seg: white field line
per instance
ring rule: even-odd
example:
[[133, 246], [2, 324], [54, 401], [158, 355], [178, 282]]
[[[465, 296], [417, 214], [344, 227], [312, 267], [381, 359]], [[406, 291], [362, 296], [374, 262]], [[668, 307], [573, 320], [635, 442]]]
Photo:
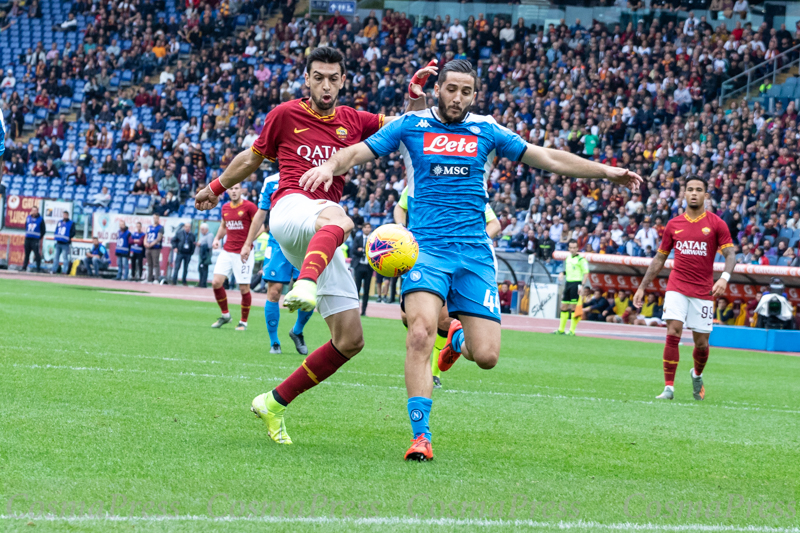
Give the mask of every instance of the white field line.
[[491, 528], [502, 527], [520, 527], [546, 529], [603, 531], [714, 532], [779, 533], [800, 533], [799, 527], [686, 524], [673, 525], [648, 523], [643, 524], [626, 522], [608, 524], [585, 520], [553, 522], [526, 520], [502, 520], [435, 518], [389, 517], [348, 518], [344, 517], [296, 517], [274, 516], [212, 517], [201, 515], [171, 515], [140, 517], [116, 516], [80, 516], [62, 517], [51, 515], [17, 517], [12, 515], [0, 515], [0, 520], [19, 520], [76, 523], [106, 522], [142, 523], [175, 522], [233, 523], [242, 522], [277, 524], [349, 525], [358, 526], [467, 526]]
[[[125, 372], [156, 375], [186, 377], [202, 377], [206, 378], [261, 381], [283, 381], [283, 377], [272, 376], [266, 377], [255, 377], [243, 375], [231, 375], [188, 372], [166, 372], [135, 369], [92, 367], [40, 364], [24, 365], [16, 363], [11, 365], [3, 365], [9, 367], [37, 370], [42, 369], [80, 371], [113, 372], [121, 373]], [[500, 392], [496, 391], [473, 391], [453, 389], [441, 389], [442, 393], [486, 396], [489, 395], [516, 398], [566, 400], [605, 403], [649, 405], [664, 405], [664, 402], [645, 400], [605, 398], [586, 396], [576, 396], [553, 394]], [[738, 411], [750, 411], [771, 412], [787, 414], [800, 414], [800, 410], [737, 406], [704, 403], [702, 407]], [[330, 382], [326, 381], [321, 385], [361, 387], [396, 390], [405, 390], [406, 387], [334, 381]], [[695, 409], [700, 408], [700, 403], [669, 402], [670, 405]]]

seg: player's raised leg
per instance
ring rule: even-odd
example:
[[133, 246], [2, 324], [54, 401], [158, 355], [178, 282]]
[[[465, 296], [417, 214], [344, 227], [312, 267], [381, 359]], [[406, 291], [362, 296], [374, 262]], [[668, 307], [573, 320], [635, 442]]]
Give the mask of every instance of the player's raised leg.
[[293, 288], [285, 297], [284, 304], [291, 311], [299, 309], [306, 311], [312, 311], [316, 306], [317, 282], [321, 274], [328, 265], [337, 249], [343, 244], [354, 227], [352, 221], [340, 207], [329, 207], [320, 212], [316, 220], [316, 232], [309, 242], [298, 279]]
[[693, 331], [694, 348], [693, 353], [693, 357], [694, 365], [690, 372], [693, 388], [693, 395], [694, 399], [700, 401], [705, 399], [705, 390], [702, 375], [709, 356], [709, 339], [710, 333]]
[[433, 458], [429, 417], [432, 405], [432, 396], [433, 382], [430, 367], [431, 352], [434, 346], [438, 317], [443, 304], [441, 297], [430, 292], [419, 291], [404, 294], [408, 330], [407, 339], [407, 354], [405, 364], [405, 378], [408, 396], [407, 406], [412, 430], [412, 445], [405, 454], [405, 460], [427, 461]]
[[295, 371], [271, 392], [260, 395], [254, 399], [252, 410], [265, 421], [270, 437], [279, 444], [292, 444], [291, 439], [286, 431], [284, 418], [286, 408], [296, 397], [314, 387], [332, 375], [351, 358], [361, 351], [364, 344], [360, 318], [357, 307], [358, 303], [356, 298], [354, 308], [333, 314], [324, 318], [331, 331], [332, 339], [309, 355]]
[[473, 361], [482, 369], [492, 369], [498, 362], [501, 343], [501, 328], [499, 322], [479, 317], [462, 315], [460, 318], [463, 328], [464, 339], [461, 348], [461, 352], [465, 359]]

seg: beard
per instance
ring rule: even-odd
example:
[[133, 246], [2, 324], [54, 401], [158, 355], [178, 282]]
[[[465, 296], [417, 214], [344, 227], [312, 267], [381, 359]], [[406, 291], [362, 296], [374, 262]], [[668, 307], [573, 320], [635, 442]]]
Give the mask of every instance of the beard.
[[326, 102], [321, 98], [323, 97], [318, 98], [314, 97], [312, 93], [311, 97], [316, 107], [321, 111], [328, 111], [334, 108], [338, 99], [338, 94], [334, 96], [331, 93], [331, 97], [330, 101]]
[[469, 106], [462, 108], [461, 113], [456, 117], [452, 118], [447, 114], [447, 108], [444, 103], [442, 98], [440, 97], [438, 101], [438, 108], [439, 114], [443, 121], [447, 123], [454, 123], [461, 122], [469, 111]]

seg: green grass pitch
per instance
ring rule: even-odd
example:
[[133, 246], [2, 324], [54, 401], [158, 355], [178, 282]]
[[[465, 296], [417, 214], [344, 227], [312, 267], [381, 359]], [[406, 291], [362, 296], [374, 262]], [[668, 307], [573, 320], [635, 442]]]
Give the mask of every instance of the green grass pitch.
[[[403, 373], [405, 331], [399, 321], [365, 318], [366, 349], [327, 382], [298, 398], [287, 410], [287, 426], [295, 445], [278, 447], [248, 408], [253, 397], [274, 387], [301, 363], [287, 335], [295, 315], [282, 314], [283, 356], [270, 355], [262, 308], [253, 308], [248, 332], [209, 328], [218, 315], [217, 305], [46, 283], [0, 280], [0, 531], [472, 531], [798, 531], [800, 503], [800, 357], [713, 349], [706, 372], [707, 401], [693, 402], [689, 377], [692, 348], [682, 347], [674, 402], [653, 401], [662, 388], [661, 345], [504, 331], [500, 364], [489, 372], [463, 360], [443, 376], [445, 389], [435, 391], [431, 419], [435, 460], [428, 463], [406, 463], [401, 459], [410, 441]], [[327, 340], [327, 329], [317, 314], [308, 325], [306, 338], [311, 350]]]

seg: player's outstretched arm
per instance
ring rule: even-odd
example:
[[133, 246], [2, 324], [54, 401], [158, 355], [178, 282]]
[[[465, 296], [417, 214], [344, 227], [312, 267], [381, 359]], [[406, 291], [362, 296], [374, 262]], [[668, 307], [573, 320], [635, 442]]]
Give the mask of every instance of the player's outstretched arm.
[[736, 255], [733, 246], [724, 247], [721, 252], [725, 259], [725, 267], [722, 275], [714, 284], [712, 290], [712, 295], [715, 299], [724, 296], [726, 288], [727, 288], [728, 280], [733, 272], [736, 265]]
[[[246, 149], [238, 154], [231, 162], [220, 177], [218, 179], [223, 189], [227, 189], [238, 183], [242, 182], [251, 174], [257, 170], [263, 161], [263, 158], [250, 149]], [[216, 194], [212, 188], [213, 182], [196, 194], [195, 208], [201, 211], [209, 210], [216, 206], [222, 193]]]
[[259, 208], [256, 213], [251, 222], [251, 225], [245, 242], [243, 245], [241, 252], [241, 258], [243, 263], [246, 262], [249, 256], [254, 240], [265, 231], [264, 224], [267, 215], [267, 211]]
[[339, 176], [344, 174], [354, 166], [362, 164], [372, 160], [376, 157], [372, 150], [363, 142], [345, 148], [339, 151], [335, 154], [322, 165], [309, 170], [299, 179], [299, 184], [303, 189], [313, 192], [322, 185], [327, 193], [335, 176]]
[[652, 260], [641, 283], [634, 296], [633, 300], [633, 304], [638, 310], [642, 307], [644, 299], [645, 290], [656, 277], [663, 267], [667, 258], [666, 254], [658, 252]]
[[584, 159], [565, 151], [543, 148], [529, 143], [527, 149], [523, 155], [522, 163], [554, 173], [580, 179], [605, 179], [624, 186], [632, 190], [638, 190], [643, 181], [641, 177], [629, 170], [605, 165]]

